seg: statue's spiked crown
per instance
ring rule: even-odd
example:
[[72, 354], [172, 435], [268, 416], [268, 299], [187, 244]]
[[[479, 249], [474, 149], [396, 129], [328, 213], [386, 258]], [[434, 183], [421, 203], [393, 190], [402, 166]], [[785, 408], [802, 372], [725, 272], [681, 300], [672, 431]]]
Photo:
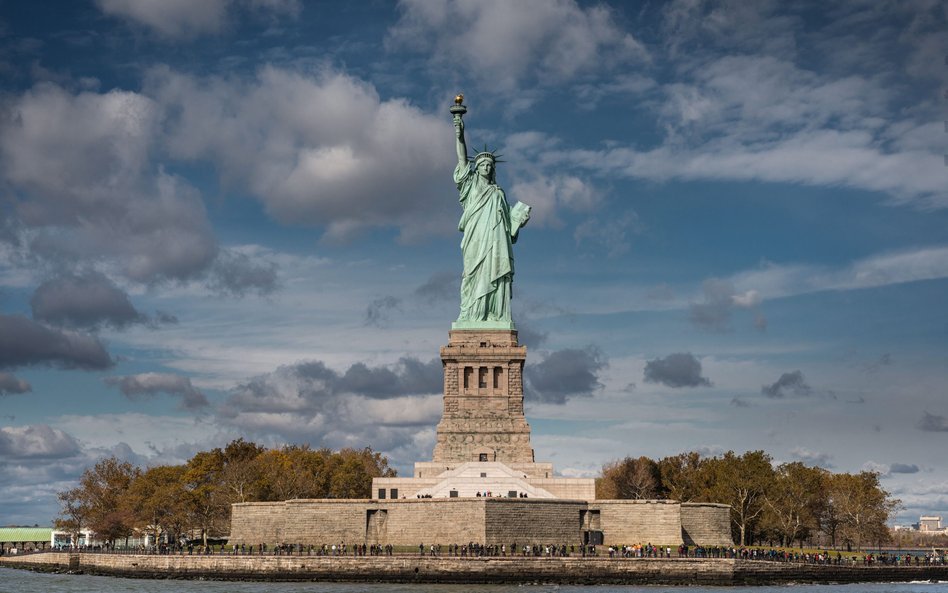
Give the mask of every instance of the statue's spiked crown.
[[470, 159], [474, 162], [475, 166], [482, 160], [488, 159], [495, 163], [505, 162], [498, 158], [504, 155], [497, 154], [493, 151], [488, 150], [486, 143], [483, 150]]

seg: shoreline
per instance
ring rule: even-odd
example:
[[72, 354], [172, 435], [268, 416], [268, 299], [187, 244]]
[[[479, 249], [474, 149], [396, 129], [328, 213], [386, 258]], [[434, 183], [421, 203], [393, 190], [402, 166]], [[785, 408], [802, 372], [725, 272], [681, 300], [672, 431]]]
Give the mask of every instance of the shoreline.
[[871, 582], [948, 581], [948, 565], [901, 566], [823, 565], [751, 560], [699, 558], [560, 558], [484, 557], [474, 558], [403, 556], [386, 557], [296, 556], [188, 556], [90, 553], [82, 552], [41, 552], [18, 557], [0, 556], [0, 567], [47, 572], [62, 572], [134, 578], [239, 581], [320, 581], [402, 583], [489, 584], [541, 583], [560, 584], [696, 585], [729, 586], [799, 584], [834, 584]]

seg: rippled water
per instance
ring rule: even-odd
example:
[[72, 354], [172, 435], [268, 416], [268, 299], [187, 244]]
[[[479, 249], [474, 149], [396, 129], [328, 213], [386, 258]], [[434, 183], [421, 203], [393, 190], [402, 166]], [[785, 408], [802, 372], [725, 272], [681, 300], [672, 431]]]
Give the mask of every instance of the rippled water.
[[334, 583], [284, 583], [195, 581], [132, 579], [83, 575], [50, 574], [0, 568], [0, 593], [265, 593], [515, 593], [659, 593], [664, 591], [679, 593], [826, 593], [933, 593], [948, 592], [948, 583], [912, 583], [832, 585], [798, 585], [755, 587], [717, 587], [613, 586], [517, 585], [446, 585]]

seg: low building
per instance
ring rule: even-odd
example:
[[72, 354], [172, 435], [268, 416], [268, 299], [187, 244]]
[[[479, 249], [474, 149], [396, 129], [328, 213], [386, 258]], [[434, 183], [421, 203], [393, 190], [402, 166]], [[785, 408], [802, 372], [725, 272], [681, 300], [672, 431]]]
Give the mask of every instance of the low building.
[[0, 532], [0, 553], [7, 554], [15, 554], [52, 548], [52, 540], [53, 529], [49, 527], [1, 527]]

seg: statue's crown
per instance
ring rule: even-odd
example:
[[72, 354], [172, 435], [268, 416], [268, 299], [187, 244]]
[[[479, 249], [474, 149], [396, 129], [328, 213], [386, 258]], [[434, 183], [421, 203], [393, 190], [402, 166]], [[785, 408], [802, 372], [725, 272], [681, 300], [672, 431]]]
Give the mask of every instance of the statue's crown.
[[498, 158], [504, 155], [497, 154], [493, 151], [488, 150], [486, 143], [484, 146], [484, 150], [476, 154], [471, 160], [475, 164], [482, 160], [486, 159], [490, 159], [493, 163], [504, 162]]

